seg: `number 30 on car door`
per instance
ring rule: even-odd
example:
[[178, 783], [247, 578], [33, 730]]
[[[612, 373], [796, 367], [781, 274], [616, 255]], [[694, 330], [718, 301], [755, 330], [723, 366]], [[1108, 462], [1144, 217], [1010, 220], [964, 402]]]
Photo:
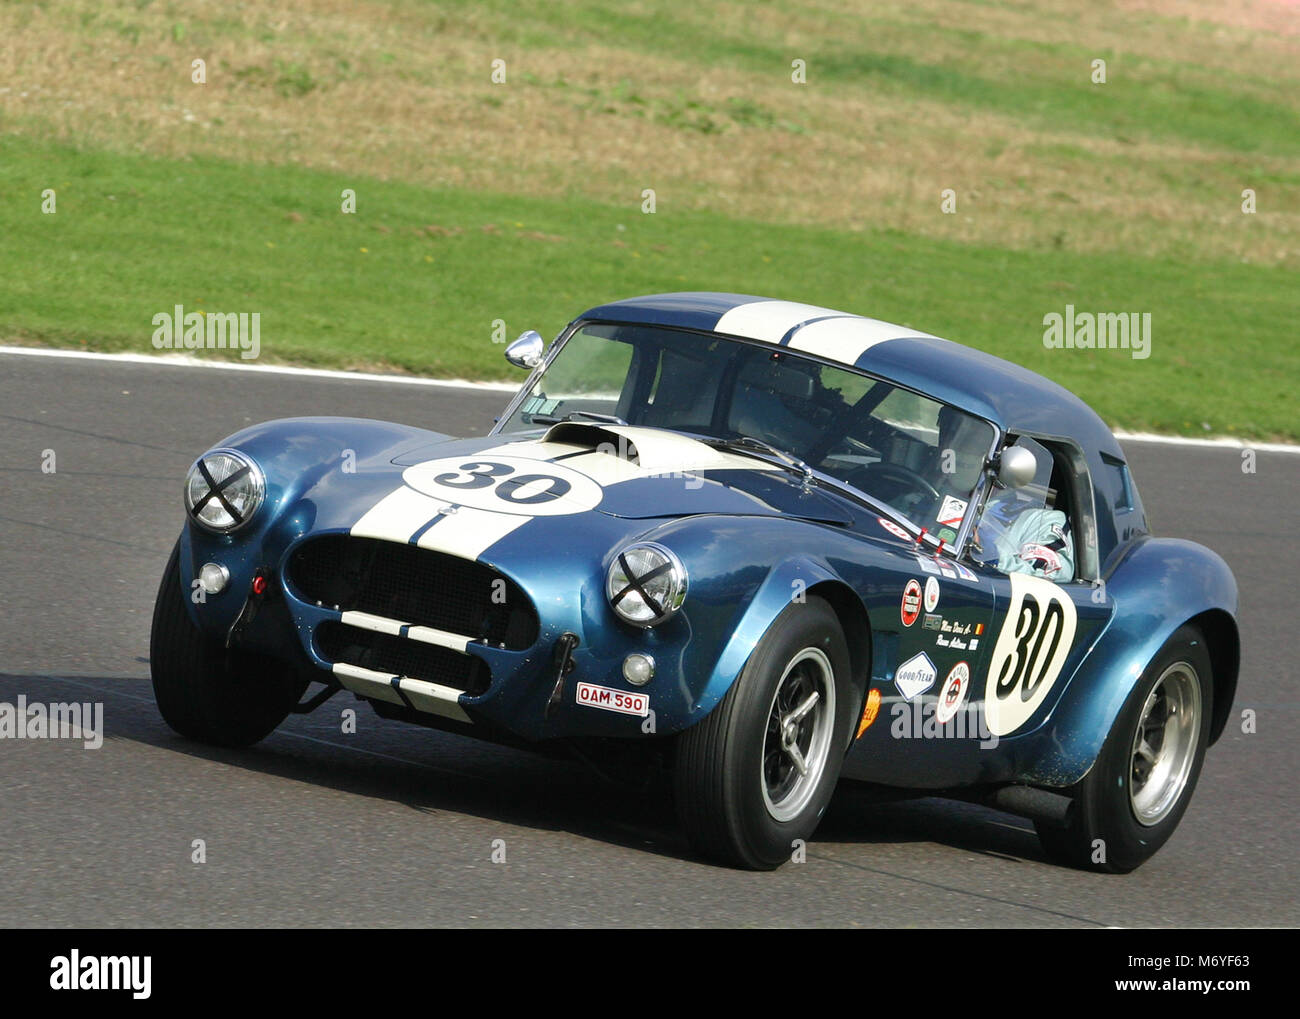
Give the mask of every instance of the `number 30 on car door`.
[[995, 736], [1006, 736], [1023, 726], [1044, 701], [1058, 678], [1073, 643], [1077, 626], [1077, 610], [1073, 602], [1059, 586], [1049, 581], [1024, 574], [1014, 573], [1009, 576], [1011, 593], [1008, 611], [1003, 619], [987, 672], [984, 703], [987, 726]]

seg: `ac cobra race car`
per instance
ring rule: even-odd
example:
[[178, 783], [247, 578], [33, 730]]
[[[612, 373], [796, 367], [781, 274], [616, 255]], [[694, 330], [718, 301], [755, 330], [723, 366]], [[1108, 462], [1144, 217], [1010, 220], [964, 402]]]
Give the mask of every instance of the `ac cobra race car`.
[[733, 866], [775, 868], [813, 833], [840, 778], [981, 802], [1033, 820], [1048, 858], [1092, 870], [1131, 871], [1164, 844], [1188, 807], [1207, 749], [1222, 733], [1234, 696], [1239, 661], [1235, 579], [1217, 554], [1187, 541], [1152, 536], [1122, 449], [1102, 420], [1070, 392], [1015, 364], [906, 327], [804, 304], [722, 293], [679, 293], [624, 300], [585, 311], [548, 346], [530, 330], [504, 352], [530, 375], [487, 437], [463, 439], [384, 421], [329, 417], [281, 419], [242, 429], [197, 459], [184, 482], [185, 523], [158, 592], [151, 638], [152, 683], [163, 719], [184, 737], [227, 746], [255, 743], [287, 717], [348, 690], [384, 717], [579, 758], [612, 775], [670, 781], [682, 825], [696, 852]]

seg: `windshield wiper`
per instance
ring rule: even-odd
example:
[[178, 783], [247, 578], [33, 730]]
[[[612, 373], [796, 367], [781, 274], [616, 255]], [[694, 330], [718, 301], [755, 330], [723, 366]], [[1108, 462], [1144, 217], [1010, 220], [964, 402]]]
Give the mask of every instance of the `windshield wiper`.
[[628, 422], [618, 416], [579, 410], [570, 412], [562, 417], [542, 414], [532, 414], [529, 418], [530, 423], [537, 423], [545, 425], [551, 425], [573, 421], [579, 418], [584, 418], [604, 423], [627, 426]]
[[945, 544], [941, 539], [913, 523], [892, 507], [849, 484], [831, 476], [816, 471], [804, 461], [761, 440], [746, 435], [732, 439], [702, 437], [698, 440], [712, 447], [754, 456], [767, 462], [769, 456], [802, 477], [804, 489], [815, 487], [827, 488], [858, 503], [903, 528], [918, 544], [931, 546], [936, 551], [942, 550]]
[[[762, 440], [748, 436], [740, 436], [735, 438], [704, 438], [699, 441], [713, 448], [746, 454], [765, 453], [795, 474], [801, 477], [805, 488], [810, 488], [816, 480], [813, 468], [801, 459]], [[756, 457], [766, 462], [768, 457]]]

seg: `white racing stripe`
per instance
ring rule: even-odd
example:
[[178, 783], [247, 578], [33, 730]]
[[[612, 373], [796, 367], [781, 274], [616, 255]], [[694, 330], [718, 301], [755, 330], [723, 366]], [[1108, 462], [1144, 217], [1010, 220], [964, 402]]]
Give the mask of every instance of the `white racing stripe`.
[[420, 537], [417, 543], [418, 547], [444, 552], [467, 559], [477, 559], [491, 546], [535, 518], [516, 514], [505, 514], [462, 506], [453, 513], [446, 514]]
[[[534, 439], [510, 442], [464, 455], [424, 461], [406, 468], [404, 485], [382, 498], [351, 527], [352, 535], [403, 543], [413, 540], [421, 548], [440, 551], [468, 559], [479, 559], [489, 548], [538, 516], [580, 512], [599, 505], [602, 490], [618, 484], [657, 476], [686, 474], [725, 469], [778, 472], [784, 468], [750, 457], [716, 450], [701, 442], [663, 430], [604, 425], [603, 430], [616, 436], [622, 449]], [[459, 473], [461, 483], [490, 463], [509, 470], [516, 478], [535, 469], [539, 475], [567, 476], [566, 497], [542, 504], [501, 500], [495, 485], [448, 485], [437, 480], [444, 472]], [[623, 456], [634, 446], [639, 462], [631, 462]]]
[[879, 320], [855, 317], [842, 317], [813, 322], [795, 331], [788, 348], [853, 365], [861, 355], [876, 344], [899, 338], [929, 335], [924, 333]]
[[844, 312], [817, 306], [788, 301], [756, 301], [738, 306], [723, 314], [714, 327], [714, 331], [773, 343], [779, 342], [786, 333], [801, 322], [829, 316], [844, 316]]
[[[627, 438], [638, 451], [639, 476], [655, 475], [673, 472], [693, 472], [724, 469], [738, 469], [780, 471], [780, 466], [766, 464], [757, 459], [716, 449], [694, 439], [663, 430], [642, 428], [631, 426], [609, 426], [608, 430]], [[592, 473], [592, 469], [607, 471], [612, 469], [603, 465], [594, 467], [592, 461], [616, 459], [607, 457], [575, 458], [574, 467], [590, 475], [604, 486], [607, 482]]]
[[449, 503], [423, 494], [410, 487], [403, 485], [379, 501], [356, 522], [351, 529], [351, 535], [404, 543], [418, 530], [439, 514], [440, 509], [447, 507]]

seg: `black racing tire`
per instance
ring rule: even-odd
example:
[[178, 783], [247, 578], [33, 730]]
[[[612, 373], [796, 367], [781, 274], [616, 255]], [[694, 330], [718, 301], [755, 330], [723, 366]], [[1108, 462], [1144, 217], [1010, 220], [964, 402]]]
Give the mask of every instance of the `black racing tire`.
[[238, 649], [229, 649], [203, 632], [190, 619], [184, 601], [186, 594], [180, 579], [179, 544], [173, 550], [160, 583], [152, 620], [150, 657], [153, 691], [162, 718], [175, 732], [189, 739], [220, 746], [248, 746], [261, 740], [285, 719], [300, 698], [308, 683], [288, 665], [273, 658]]
[[[677, 814], [695, 852], [726, 865], [758, 870], [772, 870], [792, 857], [797, 839], [807, 840], [814, 832], [834, 792], [858, 705], [853, 697], [848, 649], [842, 629], [830, 605], [818, 597], [787, 606], [758, 643], [731, 689], [707, 717], [678, 736], [673, 778]], [[781, 717], [789, 720], [784, 730], [807, 769], [799, 773], [783, 743]], [[807, 713], [796, 719], [797, 708], [807, 704], [814, 689], [819, 695]]]
[[[1208, 745], [1213, 702], [1213, 677], [1210, 657], [1201, 632], [1187, 624], [1175, 632], [1147, 668], [1125, 702], [1093, 766], [1085, 778], [1067, 792], [1074, 800], [1067, 828], [1035, 823], [1040, 841], [1050, 861], [1097, 872], [1126, 873], [1138, 867], [1162, 847], [1180, 823], [1194, 792]], [[1153, 746], [1157, 752], [1157, 765], [1152, 767], [1148, 758]], [[1144, 723], [1143, 743], [1139, 744], [1138, 729]]]

